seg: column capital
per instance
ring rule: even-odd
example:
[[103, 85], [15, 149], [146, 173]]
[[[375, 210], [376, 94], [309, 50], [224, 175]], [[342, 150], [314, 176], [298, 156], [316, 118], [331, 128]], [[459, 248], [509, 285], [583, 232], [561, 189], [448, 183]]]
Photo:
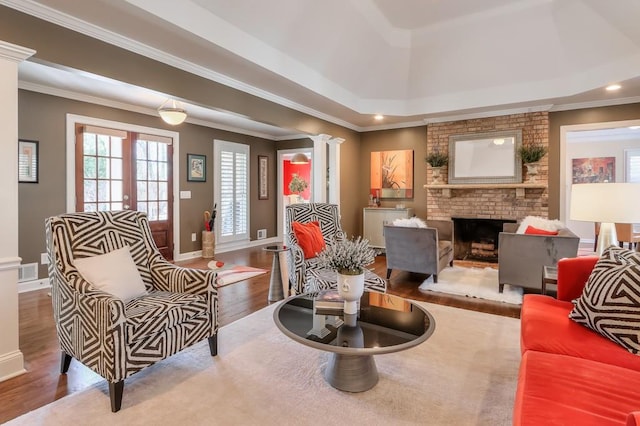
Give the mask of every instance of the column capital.
[[32, 49], [23, 47], [0, 40], [0, 59], [11, 60], [18, 63], [23, 61], [34, 55], [36, 51]]

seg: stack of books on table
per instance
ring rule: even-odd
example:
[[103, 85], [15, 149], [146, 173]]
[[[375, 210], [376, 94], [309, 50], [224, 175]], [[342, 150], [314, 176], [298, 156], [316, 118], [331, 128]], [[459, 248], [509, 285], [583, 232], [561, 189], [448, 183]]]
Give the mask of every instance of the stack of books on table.
[[344, 310], [344, 300], [340, 296], [337, 290], [322, 290], [314, 297], [314, 313], [324, 315], [342, 315]]

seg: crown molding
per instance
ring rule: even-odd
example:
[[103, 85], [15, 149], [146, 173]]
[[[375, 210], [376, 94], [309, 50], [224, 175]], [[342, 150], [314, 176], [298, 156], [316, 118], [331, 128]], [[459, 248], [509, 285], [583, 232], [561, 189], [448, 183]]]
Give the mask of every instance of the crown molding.
[[76, 18], [30, 0], [2, 0], [0, 3], [17, 10], [74, 31], [166, 64], [201, 77], [266, 100], [349, 129], [357, 131], [357, 126], [343, 120], [302, 105], [277, 95], [239, 81], [222, 74], [174, 56], [144, 44]]
[[[24, 90], [35, 92], [98, 105], [108, 107], [119, 109], [151, 116], [159, 117], [156, 109], [145, 107], [124, 102], [116, 101], [67, 90], [60, 89], [34, 83], [19, 81], [18, 88]], [[290, 139], [297, 138], [293, 136], [285, 136], [277, 137], [260, 132], [253, 131], [212, 121], [199, 119], [188, 116], [185, 122], [202, 126], [260, 138], [274, 141]], [[307, 137], [305, 135], [299, 137]]]
[[21, 62], [27, 59], [36, 53], [36, 51], [32, 49], [27, 48], [17, 45], [0, 40], [0, 58], [10, 60], [17, 63]]
[[607, 100], [593, 101], [580, 103], [564, 104], [555, 105], [549, 110], [552, 112], [591, 108], [604, 107], [611, 106], [627, 104], [636, 103], [640, 103], [640, 95], [635, 97], [631, 97], [615, 99]]

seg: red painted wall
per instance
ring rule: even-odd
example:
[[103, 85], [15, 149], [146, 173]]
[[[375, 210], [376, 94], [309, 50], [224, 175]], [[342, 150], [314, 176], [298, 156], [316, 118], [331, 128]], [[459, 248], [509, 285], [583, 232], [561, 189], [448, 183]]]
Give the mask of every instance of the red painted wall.
[[290, 195], [292, 194], [288, 187], [293, 177], [293, 174], [296, 173], [309, 184], [306, 190], [300, 194], [305, 200], [309, 200], [311, 192], [311, 161], [307, 164], [291, 164], [289, 160], [283, 160], [283, 181], [284, 195]]

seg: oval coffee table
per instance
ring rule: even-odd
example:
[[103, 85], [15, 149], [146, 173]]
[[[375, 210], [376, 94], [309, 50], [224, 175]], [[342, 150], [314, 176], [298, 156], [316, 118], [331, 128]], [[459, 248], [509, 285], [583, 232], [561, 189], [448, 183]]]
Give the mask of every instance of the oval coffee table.
[[274, 319], [277, 326], [283, 333], [295, 341], [308, 346], [331, 353], [331, 357], [324, 373], [325, 380], [333, 387], [343, 391], [354, 392], [361, 392], [371, 389], [378, 382], [378, 374], [373, 355], [396, 352], [416, 346], [428, 339], [435, 330], [435, 321], [431, 314], [416, 303], [396, 296], [375, 292], [365, 291], [360, 303], [359, 313], [354, 315], [327, 315], [325, 310], [322, 314], [314, 314], [314, 298], [319, 293], [309, 293], [291, 297], [283, 301], [274, 312]]

